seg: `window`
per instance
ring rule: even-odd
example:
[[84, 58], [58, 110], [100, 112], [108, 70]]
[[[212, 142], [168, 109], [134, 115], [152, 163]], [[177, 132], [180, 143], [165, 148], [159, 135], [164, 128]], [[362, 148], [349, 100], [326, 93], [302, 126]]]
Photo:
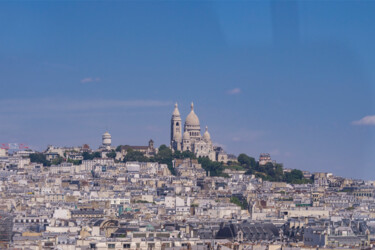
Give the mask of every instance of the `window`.
[[130, 248], [132, 246], [129, 244], [123, 244], [123, 248]]
[[115, 248], [115, 244], [108, 244], [108, 248], [110, 249], [114, 249]]

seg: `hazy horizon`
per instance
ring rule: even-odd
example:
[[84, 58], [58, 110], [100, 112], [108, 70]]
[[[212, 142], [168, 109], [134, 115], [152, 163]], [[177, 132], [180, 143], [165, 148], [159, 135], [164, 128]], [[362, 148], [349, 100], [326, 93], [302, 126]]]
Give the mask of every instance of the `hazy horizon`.
[[178, 102], [183, 121], [190, 111], [190, 103], [194, 102], [202, 132], [207, 125], [213, 142], [224, 147], [227, 153], [245, 153], [256, 158], [262, 153], [270, 153], [273, 160], [283, 163], [285, 168], [293, 168], [315, 172], [331, 172], [340, 176], [368, 179], [375, 179], [374, 131], [375, 127], [374, 97], [375, 63], [375, 30], [371, 28], [374, 21], [375, 2], [318, 2], [278, 1], [224, 2], [209, 1], [203, 2], [40, 2], [2, 2], [0, 10], [0, 27], [2, 31], [0, 43], [0, 79], [2, 90], [0, 94], [0, 143], [23, 143], [42, 151], [47, 145], [74, 146], [87, 144], [96, 149], [101, 142], [101, 135], [107, 130], [112, 134], [112, 145], [146, 145], [151, 137], [157, 145], [170, 143], [170, 121], [174, 103]]

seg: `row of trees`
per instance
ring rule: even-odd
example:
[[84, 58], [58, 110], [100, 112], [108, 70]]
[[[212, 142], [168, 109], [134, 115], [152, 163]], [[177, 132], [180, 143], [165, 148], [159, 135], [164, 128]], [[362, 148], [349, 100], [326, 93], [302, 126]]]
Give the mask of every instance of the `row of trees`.
[[101, 156], [100, 152], [94, 152], [92, 153], [84, 152], [82, 153], [83, 159], [84, 160], [93, 160], [95, 158], [100, 158]]
[[[246, 171], [245, 174], [249, 175], [253, 174], [258, 177], [268, 181], [281, 181], [294, 184], [300, 184], [311, 183], [313, 180], [304, 178], [302, 171], [294, 169], [289, 172], [284, 172], [282, 164], [278, 164], [268, 163], [264, 165], [259, 165], [259, 162], [255, 160], [256, 159], [245, 154], [240, 154], [237, 159], [238, 162], [228, 162], [228, 164], [212, 161], [207, 157], [202, 157], [198, 158], [198, 162], [202, 165], [202, 168], [212, 176], [219, 176], [228, 177], [228, 175], [222, 172], [227, 168], [236, 169], [242, 169]], [[175, 171], [172, 163], [173, 159], [186, 159], [184, 158], [196, 159], [195, 153], [188, 151], [182, 151], [184, 152], [177, 151], [173, 152], [170, 148], [165, 145], [160, 145], [158, 152], [155, 156], [148, 158], [141, 152], [128, 149], [123, 161], [126, 162], [130, 161], [149, 162], [157, 162], [161, 164], [166, 164], [173, 175], [175, 175]], [[45, 166], [58, 165], [64, 161], [63, 157], [58, 157], [50, 161], [47, 160], [45, 155], [41, 153], [30, 154], [30, 161], [40, 163]], [[95, 158], [100, 158], [101, 156], [100, 152], [95, 152], [91, 153], [85, 152], [82, 155], [84, 160], [91, 160]], [[120, 147], [106, 154], [108, 158], [116, 158], [116, 152]], [[81, 163], [80, 161], [69, 161], [67, 161], [77, 165]]]
[[130, 161], [149, 162], [157, 162], [161, 164], [167, 164], [168, 167], [170, 171], [173, 175], [175, 175], [175, 171], [173, 167], [173, 162], [172, 164], [173, 159], [196, 158], [194, 153], [187, 151], [182, 152], [178, 151], [173, 152], [170, 148], [165, 145], [161, 145], [159, 148], [158, 153], [154, 156], [149, 158], [147, 157], [142, 153], [138, 151], [135, 151], [131, 149], [128, 149], [123, 161], [126, 162]]
[[[196, 155], [190, 151], [177, 151], [173, 152], [170, 148], [165, 145], [160, 145], [158, 152], [154, 157], [147, 158], [143, 153], [129, 149], [125, 157], [124, 158], [124, 162], [130, 161], [151, 162], [157, 162], [161, 164], [167, 164], [168, 167], [171, 173], [174, 175], [176, 174], [172, 164], [173, 159], [184, 159], [188, 158], [192, 159], [196, 159]], [[224, 168], [224, 164], [219, 162], [215, 162], [206, 157], [201, 157], [197, 160], [202, 166], [203, 169], [207, 172], [209, 172], [210, 176], [220, 176], [229, 177], [223, 173]]]
[[225, 170], [225, 167], [223, 163], [222, 162], [218, 162], [212, 161], [207, 157], [202, 157], [198, 158], [198, 163], [200, 163], [203, 169], [208, 173], [210, 173], [210, 176], [215, 176], [230, 177], [226, 174], [222, 172]]
[[279, 182], [285, 182], [293, 184], [301, 184], [312, 183], [312, 179], [308, 179], [304, 178], [303, 171], [296, 169], [294, 169], [289, 172], [284, 172], [282, 164], [274, 163], [276, 164], [270, 162], [264, 165], [259, 165], [259, 162], [255, 160], [256, 159], [245, 154], [240, 154], [238, 157], [238, 163], [246, 170], [246, 174], [253, 174], [257, 177], [262, 178], [263, 180]]
[[57, 165], [61, 164], [64, 160], [63, 158], [59, 156], [54, 159], [50, 160], [52, 161], [47, 160], [46, 155], [45, 155], [42, 153], [32, 153], [34, 154], [30, 154], [29, 157], [31, 162], [43, 164], [43, 166], [46, 166]]
[[[313, 180], [304, 178], [302, 171], [295, 169], [284, 173], [282, 164], [278, 164], [268, 163], [262, 166], [256, 161], [254, 157], [251, 157], [245, 154], [240, 154], [237, 159], [238, 163], [229, 162], [228, 165], [223, 164], [225, 163], [212, 161], [207, 157], [199, 157], [198, 161], [206, 172], [209, 172], [210, 176], [219, 176], [228, 177], [228, 175], [222, 172], [227, 168], [234, 168], [239, 167], [245, 170], [247, 175], [253, 174], [258, 177], [268, 181], [280, 181], [295, 184], [311, 183]], [[170, 148], [165, 145], [161, 145], [159, 148], [158, 154], [148, 159], [143, 153], [129, 149], [124, 159], [124, 162], [131, 161], [150, 162], [157, 162], [163, 164], [167, 164], [172, 174], [175, 174], [172, 164], [173, 159], [186, 159], [184, 158], [196, 159], [195, 153], [188, 151], [182, 151], [184, 152], [177, 151], [173, 152]]]

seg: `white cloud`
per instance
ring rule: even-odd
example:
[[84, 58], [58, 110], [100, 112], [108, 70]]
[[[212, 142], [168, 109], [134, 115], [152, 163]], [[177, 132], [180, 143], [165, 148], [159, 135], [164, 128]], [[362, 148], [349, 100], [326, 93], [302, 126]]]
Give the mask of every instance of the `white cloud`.
[[357, 121], [353, 121], [352, 124], [355, 125], [363, 125], [374, 126], [375, 124], [375, 115], [369, 115], [371, 116], [366, 116], [361, 119]]
[[241, 89], [239, 88], [236, 88], [232, 89], [226, 92], [229, 94], [232, 95], [240, 94], [241, 93]]
[[81, 83], [88, 83], [95, 82], [99, 82], [101, 79], [98, 77], [92, 78], [94, 77], [88, 77], [83, 79], [82, 78]]

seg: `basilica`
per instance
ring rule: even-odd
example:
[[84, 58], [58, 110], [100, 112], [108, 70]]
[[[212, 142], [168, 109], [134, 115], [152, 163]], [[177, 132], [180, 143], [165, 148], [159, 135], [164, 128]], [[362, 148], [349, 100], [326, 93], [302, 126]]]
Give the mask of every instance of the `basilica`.
[[199, 120], [198, 116], [194, 113], [194, 105], [195, 104], [191, 103], [191, 110], [186, 119], [184, 125], [184, 131], [182, 134], [182, 122], [180, 113], [178, 107], [177, 102], [172, 115], [171, 122], [171, 146], [172, 150], [177, 151], [189, 151], [194, 152], [197, 157], [207, 157], [213, 161], [218, 161], [227, 162], [227, 155], [221, 147], [215, 147], [212, 143], [210, 135], [207, 126], [202, 137], [201, 133], [201, 129]]

